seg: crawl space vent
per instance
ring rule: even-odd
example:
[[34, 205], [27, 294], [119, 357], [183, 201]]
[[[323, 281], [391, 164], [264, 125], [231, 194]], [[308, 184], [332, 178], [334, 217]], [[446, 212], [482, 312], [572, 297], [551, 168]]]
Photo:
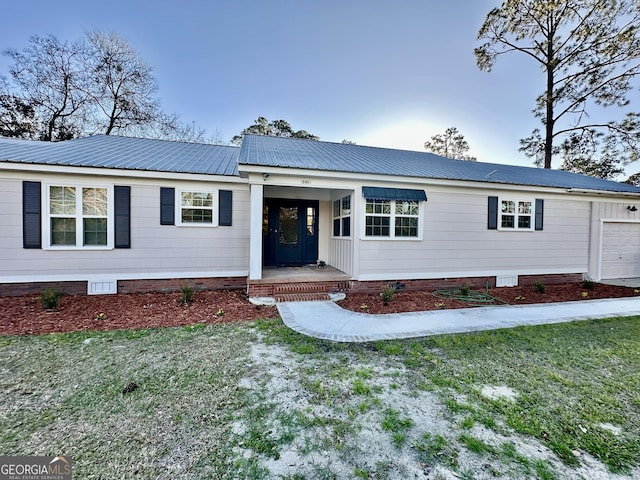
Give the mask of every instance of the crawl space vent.
[[518, 276], [516, 275], [503, 275], [501, 276], [496, 276], [496, 287], [513, 287], [518, 285]]
[[117, 294], [117, 280], [105, 280], [93, 281], [89, 280], [88, 283], [88, 295]]

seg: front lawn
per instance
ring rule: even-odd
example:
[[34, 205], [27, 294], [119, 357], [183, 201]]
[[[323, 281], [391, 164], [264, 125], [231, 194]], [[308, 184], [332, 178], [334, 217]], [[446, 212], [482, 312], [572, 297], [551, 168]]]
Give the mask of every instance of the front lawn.
[[634, 317], [364, 344], [341, 344], [307, 338], [288, 329], [278, 320], [234, 324], [104, 332], [88, 332], [24, 337], [0, 336], [0, 453], [7, 455], [69, 455], [73, 459], [74, 478], [453, 478], [638, 478], [640, 467], [640, 318]]

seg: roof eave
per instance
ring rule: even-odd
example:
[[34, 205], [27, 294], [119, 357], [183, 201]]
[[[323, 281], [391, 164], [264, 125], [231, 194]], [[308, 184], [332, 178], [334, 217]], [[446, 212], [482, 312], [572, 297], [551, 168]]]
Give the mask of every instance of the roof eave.
[[544, 185], [508, 182], [503, 180], [495, 179], [480, 180], [431, 177], [421, 177], [406, 175], [394, 175], [375, 173], [354, 172], [333, 170], [324, 170], [283, 166], [274, 166], [242, 163], [237, 166], [242, 178], [248, 178], [251, 173], [291, 176], [327, 177], [360, 180], [364, 181], [368, 180], [377, 181], [381, 179], [392, 182], [413, 183], [421, 184], [427, 182], [434, 184], [457, 186], [470, 186], [482, 188], [516, 189], [520, 190], [526, 189], [544, 192], [562, 192], [587, 195], [640, 197], [640, 193], [610, 190], [601, 190], [570, 187], [559, 185]]
[[113, 167], [101, 167], [73, 166], [61, 164], [47, 164], [32, 162], [15, 162], [0, 160], [0, 170], [3, 169], [13, 171], [38, 172], [60, 174], [77, 174], [97, 176], [108, 176], [138, 178], [176, 179], [185, 180], [218, 181], [230, 183], [246, 183], [246, 180], [242, 178], [237, 174], [229, 175], [206, 173], [174, 172], [166, 171], [135, 169], [121, 169]]
[[585, 195], [605, 195], [612, 196], [610, 195], [636, 198], [640, 198], [640, 192], [629, 192], [621, 191], [605, 190], [601, 190], [578, 188], [565, 188], [568, 193], [582, 194]]

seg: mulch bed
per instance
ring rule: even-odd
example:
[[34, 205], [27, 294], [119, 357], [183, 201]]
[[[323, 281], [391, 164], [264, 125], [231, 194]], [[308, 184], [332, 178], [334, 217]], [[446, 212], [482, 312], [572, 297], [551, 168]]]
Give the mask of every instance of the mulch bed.
[[[507, 287], [488, 289], [488, 294], [500, 300], [497, 304], [511, 304], [509, 305], [561, 302], [637, 296], [640, 292], [632, 288], [600, 284], [595, 284], [592, 289], [584, 289], [582, 283], [568, 283], [570, 284], [546, 285], [544, 294], [537, 292], [534, 286]], [[349, 294], [346, 299], [338, 303], [343, 308], [357, 312], [372, 313], [398, 313], [412, 311], [422, 311], [442, 309], [470, 308], [471, 306], [460, 300], [438, 298], [428, 291], [417, 291], [413, 292], [397, 292], [386, 306], [379, 295], [359, 294]]]
[[160, 327], [172, 327], [202, 323], [207, 324], [278, 317], [278, 313], [276, 307], [256, 307], [248, 301], [243, 291], [233, 290], [195, 292], [192, 303], [186, 307], [179, 303], [180, 293], [148, 293], [105, 295], [66, 295], [61, 298], [58, 309], [47, 312], [41, 305], [39, 296], [0, 297], [0, 335], [23, 335], [92, 330], [136, 329]]
[[[58, 309], [48, 312], [41, 305], [39, 296], [0, 297], [0, 335], [29, 335], [59, 332], [170, 327], [199, 324], [212, 324], [277, 317], [278, 313], [275, 307], [256, 307], [248, 301], [243, 291], [235, 290], [195, 292], [193, 302], [186, 307], [179, 303], [180, 293], [147, 293], [89, 296], [62, 296]], [[509, 304], [528, 304], [637, 296], [640, 292], [632, 288], [595, 284], [594, 289], [585, 289], [581, 283], [546, 286], [545, 293], [538, 293], [533, 286], [489, 289], [487, 293]], [[396, 293], [388, 305], [384, 305], [379, 295], [359, 294], [348, 294], [347, 298], [338, 304], [343, 308], [357, 312], [372, 313], [393, 313], [470, 307], [460, 300], [438, 298], [428, 291]]]

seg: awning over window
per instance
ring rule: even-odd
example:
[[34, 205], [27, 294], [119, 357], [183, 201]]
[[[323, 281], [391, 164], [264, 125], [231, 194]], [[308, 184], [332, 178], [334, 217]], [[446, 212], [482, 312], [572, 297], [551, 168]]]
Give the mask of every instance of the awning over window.
[[397, 188], [391, 188], [371, 187], [363, 186], [362, 188], [363, 198], [370, 200], [388, 200], [411, 201], [426, 201], [427, 197], [424, 190], [405, 189]]

